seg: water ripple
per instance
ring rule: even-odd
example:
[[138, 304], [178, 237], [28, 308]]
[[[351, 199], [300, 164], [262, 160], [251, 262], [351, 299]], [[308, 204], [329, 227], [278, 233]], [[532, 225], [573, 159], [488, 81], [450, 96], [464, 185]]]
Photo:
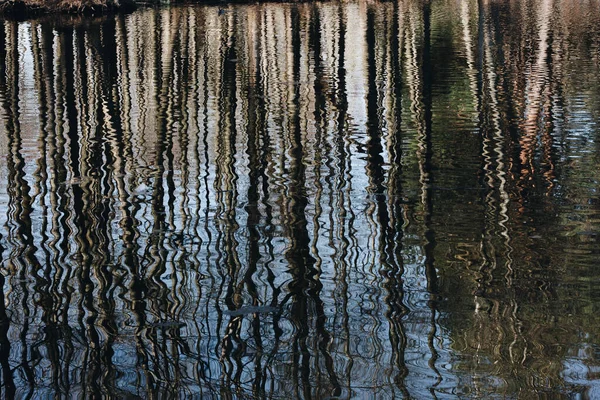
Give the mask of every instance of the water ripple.
[[1, 261], [0, 356], [1, 384], [6, 397], [154, 397], [335, 398], [366, 397], [464, 398], [592, 395], [598, 391], [596, 266], [599, 231], [597, 134], [599, 125], [597, 4], [566, 1], [463, 2], [406, 0], [389, 2], [230, 5], [226, 7], [192, 5], [140, 10], [127, 16], [107, 16], [81, 24], [44, 19], [27, 22], [3, 21], [0, 36], [0, 250]]

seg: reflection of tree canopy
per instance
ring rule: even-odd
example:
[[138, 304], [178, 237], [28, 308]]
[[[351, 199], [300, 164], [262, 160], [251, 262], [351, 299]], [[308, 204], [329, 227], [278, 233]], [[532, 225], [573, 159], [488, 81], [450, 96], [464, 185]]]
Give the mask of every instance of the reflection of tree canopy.
[[70, 394], [140, 396], [169, 391], [182, 395], [324, 397], [372, 394], [422, 397], [457, 390], [476, 395], [580, 390], [596, 378], [591, 374], [575, 382], [568, 370], [576, 360], [594, 370], [597, 320], [594, 262], [598, 255], [597, 147], [600, 43], [597, 4], [564, 0], [452, 2], [407, 0], [393, 3], [368, 3], [234, 6], [225, 12], [206, 6], [142, 11], [84, 26], [53, 28], [48, 22], [4, 22], [0, 42], [0, 95], [2, 122], [0, 175], [3, 306], [0, 310], [0, 363], [5, 396]]

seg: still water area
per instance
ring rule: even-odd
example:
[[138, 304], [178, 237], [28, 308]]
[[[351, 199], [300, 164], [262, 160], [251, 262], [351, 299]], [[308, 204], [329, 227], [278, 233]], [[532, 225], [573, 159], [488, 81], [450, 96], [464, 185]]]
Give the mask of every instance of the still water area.
[[3, 398], [306, 398], [600, 398], [600, 129], [600, 3], [594, 0], [401, 0], [386, 2], [361, 1], [164, 7], [76, 22], [65, 20], [0, 21], [0, 391]]

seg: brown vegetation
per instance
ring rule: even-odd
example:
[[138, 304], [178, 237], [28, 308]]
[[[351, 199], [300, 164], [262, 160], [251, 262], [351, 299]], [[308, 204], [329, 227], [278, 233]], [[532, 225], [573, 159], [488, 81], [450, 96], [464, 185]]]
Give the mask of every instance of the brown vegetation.
[[129, 10], [135, 8], [135, 2], [132, 0], [0, 0], [0, 14], [20, 18], [53, 13], [84, 14], [99, 14], [111, 11], [122, 10]]

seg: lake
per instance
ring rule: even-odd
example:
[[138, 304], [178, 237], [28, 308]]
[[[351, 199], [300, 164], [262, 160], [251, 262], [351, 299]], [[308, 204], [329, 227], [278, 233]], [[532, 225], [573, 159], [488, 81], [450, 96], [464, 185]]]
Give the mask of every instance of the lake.
[[140, 9], [130, 14], [91, 19], [56, 17], [21, 22], [2, 20], [0, 37], [0, 389], [4, 398], [418, 398], [600, 398], [600, 3], [594, 0], [400, 0], [387, 2], [354, 0], [339, 3], [191, 5]]

